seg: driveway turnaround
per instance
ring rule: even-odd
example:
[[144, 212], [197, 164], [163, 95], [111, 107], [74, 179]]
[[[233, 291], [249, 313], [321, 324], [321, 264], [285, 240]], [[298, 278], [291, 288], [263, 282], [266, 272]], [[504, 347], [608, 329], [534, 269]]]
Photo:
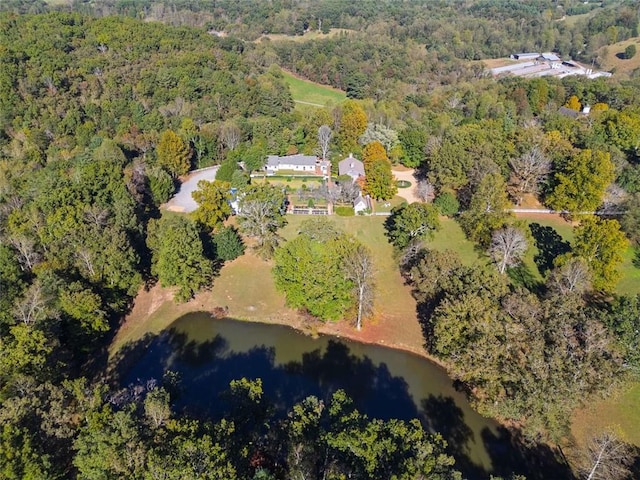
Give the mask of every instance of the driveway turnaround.
[[188, 213], [194, 211], [198, 206], [191, 196], [192, 192], [197, 190], [197, 185], [200, 180], [214, 181], [219, 166], [214, 166], [195, 171], [190, 173], [186, 179], [181, 185], [179, 190], [174, 197], [169, 200], [165, 205], [165, 208], [170, 211]]

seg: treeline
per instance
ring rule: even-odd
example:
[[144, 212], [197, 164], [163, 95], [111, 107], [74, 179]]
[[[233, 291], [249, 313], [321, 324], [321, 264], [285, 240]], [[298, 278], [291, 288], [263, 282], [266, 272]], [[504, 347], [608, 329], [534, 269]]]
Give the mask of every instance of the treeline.
[[56, 384], [45, 381], [41, 383], [23, 382], [19, 394], [3, 401], [1, 438], [3, 447], [0, 457], [0, 473], [4, 479], [75, 478], [182, 479], [249, 479], [264, 480], [300, 477], [316, 479], [353, 477], [367, 479], [395, 476], [405, 478], [462, 479], [453, 466], [454, 460], [444, 452], [446, 444], [440, 435], [426, 433], [418, 421], [374, 420], [359, 412], [343, 391], [336, 391], [326, 402], [316, 397], [308, 397], [285, 412], [277, 411], [273, 400], [264, 395], [261, 381], [242, 378], [231, 382], [228, 390], [212, 401], [225, 403], [225, 419], [201, 420], [186, 418], [171, 408], [180, 388], [179, 382], [166, 381], [167, 389], [153, 382], [110, 393], [104, 386], [89, 385], [82, 379]]
[[[505, 56], [515, 52], [552, 50], [588, 62], [597, 59], [596, 49], [638, 35], [638, 21], [637, 10], [631, 1], [603, 2], [589, 17], [568, 23], [565, 16], [583, 13], [580, 9], [592, 10], [593, 6], [567, 0], [561, 4], [548, 0], [535, 0], [516, 3], [498, 0], [480, 0], [469, 2], [418, 1], [409, 3], [389, 1], [384, 2], [364, 1], [355, 5], [351, 2], [330, 0], [311, 2], [307, 0], [244, 3], [225, 0], [203, 0], [198, 2], [145, 0], [141, 1], [119, 0], [107, 0], [93, 3], [75, 2], [72, 8], [82, 12], [103, 15], [117, 14], [156, 20], [175, 25], [204, 26], [229, 33], [247, 40], [254, 40], [263, 34], [278, 33], [298, 36], [308, 30], [328, 31], [332, 28], [341, 28], [374, 34], [378, 33], [403, 41], [410, 39], [439, 54], [440, 62], [448, 58], [475, 60]], [[41, 13], [47, 6], [40, 0], [12, 0], [4, 3], [3, 8], [24, 13]]]

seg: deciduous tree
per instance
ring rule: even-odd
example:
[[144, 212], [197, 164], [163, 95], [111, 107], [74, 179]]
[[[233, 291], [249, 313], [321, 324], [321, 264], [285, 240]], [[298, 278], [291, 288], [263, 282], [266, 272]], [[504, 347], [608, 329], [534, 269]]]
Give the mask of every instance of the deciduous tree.
[[564, 210], [575, 213], [595, 211], [602, 202], [606, 188], [614, 180], [614, 166], [610, 159], [610, 153], [594, 150], [584, 150], [571, 157], [563, 168], [555, 174], [555, 187], [547, 199], [547, 203], [556, 210]]
[[486, 247], [489, 243], [491, 239], [491, 234], [494, 230], [503, 226], [510, 216], [508, 211], [509, 203], [507, 197], [504, 179], [500, 174], [493, 173], [484, 176], [472, 196], [470, 203], [469, 208], [460, 215], [460, 222], [463, 229], [468, 237], [478, 242]]
[[391, 164], [388, 160], [382, 159], [369, 161], [365, 167], [365, 180], [363, 190], [373, 198], [379, 200], [387, 200], [392, 198], [397, 192], [398, 188], [391, 170]]
[[512, 226], [509, 226], [496, 230], [492, 235], [491, 245], [489, 251], [492, 258], [498, 267], [498, 271], [503, 275], [506, 271], [507, 267], [511, 267], [519, 264], [528, 247], [525, 235], [520, 229]]
[[613, 291], [620, 276], [618, 267], [623, 260], [623, 254], [629, 244], [619, 224], [616, 220], [603, 220], [596, 217], [585, 217], [574, 230], [575, 239], [572, 250], [571, 255], [579, 257], [585, 260], [593, 277], [593, 287], [598, 290]]
[[538, 192], [538, 188], [541, 182], [543, 182], [550, 171], [551, 163], [549, 159], [544, 155], [541, 149], [537, 147], [533, 147], [532, 149], [517, 157], [510, 159], [509, 164], [512, 170], [512, 175], [509, 184], [514, 189], [514, 194], [519, 204], [522, 200], [522, 195], [529, 193], [534, 194]]
[[216, 180], [212, 182], [202, 180], [198, 182], [198, 189], [192, 192], [192, 196], [199, 206], [192, 214], [194, 219], [198, 223], [207, 227], [213, 231], [219, 228], [227, 218], [232, 214], [231, 202], [230, 183]]
[[191, 151], [189, 145], [183, 141], [181, 137], [171, 130], [166, 130], [161, 135], [157, 147], [157, 151], [158, 165], [164, 168], [175, 178], [185, 174], [189, 171], [191, 164]]
[[348, 100], [343, 103], [339, 126], [339, 132], [340, 142], [343, 152], [354, 151], [357, 146], [358, 138], [363, 134], [366, 129], [367, 123], [367, 116], [360, 104], [353, 100]]
[[616, 480], [628, 478], [630, 472], [629, 468], [633, 460], [633, 456], [631, 453], [631, 446], [621, 441], [616, 434], [611, 431], [606, 431], [600, 434], [592, 436], [581, 453], [581, 457], [578, 461], [578, 469], [585, 480]]
[[346, 275], [353, 283], [355, 292], [357, 313], [356, 316], [356, 329], [360, 331], [362, 323], [362, 319], [370, 314], [373, 308], [374, 292], [375, 288], [374, 277], [375, 272], [372, 255], [368, 248], [359, 243], [354, 243], [349, 249], [344, 256], [343, 264]]
[[204, 256], [204, 248], [198, 230], [193, 222], [183, 216], [173, 216], [162, 217], [159, 221], [150, 223], [148, 242], [153, 254], [152, 272], [157, 276], [162, 286], [177, 286], [178, 290], [175, 295], [177, 301], [186, 301], [192, 297], [195, 292], [209, 284], [213, 275], [212, 263]]
[[395, 247], [400, 251], [404, 249], [411, 243], [417, 240], [428, 240], [433, 238], [434, 233], [440, 229], [440, 225], [437, 208], [432, 205], [414, 202], [414, 203], [400, 207], [394, 211], [388, 222], [388, 233]]
[[276, 231], [287, 223], [284, 217], [284, 206], [285, 196], [281, 190], [268, 184], [259, 184], [250, 186], [244, 191], [240, 193], [238, 219], [241, 231], [249, 236], [258, 239], [255, 247], [259, 254], [265, 258], [270, 258], [281, 240]]
[[332, 131], [328, 125], [321, 125], [318, 130], [318, 143], [320, 150], [322, 159], [326, 160], [329, 154], [330, 143], [332, 136]]

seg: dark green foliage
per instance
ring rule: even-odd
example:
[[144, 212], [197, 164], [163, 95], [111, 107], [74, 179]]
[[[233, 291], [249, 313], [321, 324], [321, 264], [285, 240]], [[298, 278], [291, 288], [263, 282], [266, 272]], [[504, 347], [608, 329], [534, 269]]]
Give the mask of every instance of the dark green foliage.
[[435, 232], [440, 229], [440, 223], [438, 217], [438, 212], [434, 205], [416, 202], [408, 205], [402, 205], [394, 209], [386, 224], [387, 228], [387, 232], [393, 244], [397, 250], [401, 251], [410, 245], [419, 242], [432, 239]]
[[159, 205], [168, 201], [175, 192], [174, 180], [165, 170], [159, 167], [151, 167], [147, 173], [148, 185], [152, 199], [155, 205]]
[[627, 236], [636, 246], [640, 246], [640, 193], [635, 193], [624, 205], [625, 212], [620, 221], [621, 227]]
[[175, 300], [184, 302], [188, 300], [200, 289], [210, 284], [213, 272], [211, 261], [204, 256], [203, 246], [198, 230], [193, 222], [182, 216], [169, 215], [151, 223], [150, 222], [148, 243], [153, 253], [153, 260], [152, 271], [158, 278], [162, 286], [178, 286], [175, 296]]
[[485, 247], [489, 244], [492, 232], [505, 224], [512, 215], [507, 211], [509, 204], [506, 193], [506, 186], [503, 177], [496, 173], [484, 176], [472, 195], [469, 207], [458, 217], [462, 228], [467, 236]]
[[640, 374], [640, 296], [623, 296], [618, 298], [612, 303], [609, 315], [605, 319], [605, 323], [614, 336], [621, 348], [624, 360], [627, 367], [633, 370], [635, 375]]
[[227, 182], [231, 182], [233, 178], [234, 173], [240, 169], [236, 160], [232, 158], [229, 158], [222, 163], [218, 169], [216, 173], [216, 180], [221, 181]]
[[[578, 149], [607, 152], [627, 193], [638, 192], [639, 90], [637, 82], [583, 78], [487, 79], [480, 65], [465, 60], [501, 56], [533, 45], [591, 62], [599, 46], [637, 34], [637, 15], [631, 4], [604, 3], [585, 22], [559, 22], [547, 2], [402, 2], [300, 2], [174, 1], [169, 9], [154, 1], [74, 2], [72, 6], [94, 16], [58, 11], [43, 15], [22, 14], [65, 9], [48, 1], [1, 0], [0, 20], [0, 478], [251, 478], [255, 476], [282, 478], [456, 478], [437, 438], [424, 433], [416, 423], [370, 421], [356, 411], [342, 395], [326, 402], [307, 398], [282, 422], [259, 409], [269, 402], [263, 395], [257, 403], [260, 425], [241, 419], [213, 424], [184, 419], [169, 407], [174, 399], [158, 391], [134, 403], [73, 378], [102, 378], [107, 341], [151, 271], [166, 284], [176, 284], [180, 300], [211, 282], [212, 269], [196, 227], [185, 219], [149, 221], [174, 192], [174, 177], [196, 166], [243, 161], [248, 172], [261, 168], [267, 155], [314, 151], [319, 125], [335, 125], [335, 148], [353, 149], [368, 120], [399, 130], [401, 146], [388, 153], [408, 165], [421, 167], [438, 189], [450, 188], [467, 208], [465, 230], [480, 241], [503, 220], [493, 209], [505, 185], [484, 177], [509, 174], [509, 160], [538, 145], [553, 162], [556, 173], [588, 178], [574, 189], [581, 195], [596, 185], [588, 176], [596, 155], [583, 165], [571, 165]], [[548, 298], [536, 299], [526, 292], [508, 293], [492, 274], [461, 267], [453, 254], [427, 253], [412, 258], [416, 293], [432, 350], [470, 390], [484, 413], [523, 424], [530, 434], [561, 432], [576, 401], [610, 385], [622, 362], [637, 370], [637, 298], [591, 304], [573, 294], [559, 295], [550, 280]], [[267, 257], [278, 245], [277, 230], [284, 224], [282, 191], [264, 185], [246, 188], [247, 177], [233, 166], [229, 180], [247, 193], [238, 223]], [[283, 76], [273, 61], [304, 77], [343, 88], [367, 101], [334, 109], [292, 109], [293, 104]], [[343, 27], [351, 31], [310, 42], [252, 41], [264, 32], [300, 33], [305, 29]], [[302, 251], [320, 279], [325, 265], [332, 267], [343, 252], [325, 253], [322, 232], [310, 231], [314, 252]], [[609, 106], [577, 121], [554, 113], [572, 95], [584, 104]], [[213, 240], [221, 259], [231, 259], [243, 249], [236, 233], [223, 229]], [[563, 245], [541, 231], [547, 249], [538, 264], [549, 268]], [[249, 464], [263, 450], [291, 470]], [[252, 406], [252, 389], [236, 384], [237, 406]], [[625, 231], [636, 240], [635, 206], [622, 220]], [[233, 34], [223, 39], [206, 33], [204, 26]], [[223, 125], [235, 125], [237, 137], [224, 138]], [[330, 274], [327, 281], [349, 286], [345, 276]], [[313, 306], [330, 315], [341, 308]], [[556, 177], [545, 194], [565, 180]], [[157, 22], [138, 21], [152, 12]], [[195, 23], [199, 28], [168, 26]]]
[[630, 44], [625, 48], [624, 53], [624, 58], [628, 60], [633, 58], [636, 54], [637, 49], [635, 44]]
[[245, 246], [236, 229], [232, 227], [225, 227], [213, 235], [212, 240], [215, 246], [217, 258], [223, 261], [230, 261], [244, 254]]
[[273, 271], [277, 287], [286, 294], [287, 302], [291, 307], [304, 309], [314, 316], [324, 320], [338, 320], [344, 318], [348, 309], [354, 307], [354, 299], [352, 295], [353, 285], [344, 272], [344, 257], [355, 240], [343, 233], [332, 233], [327, 229], [321, 229], [325, 232], [321, 239], [304, 231], [307, 227], [303, 225], [301, 233], [294, 239], [288, 242], [276, 251]]
[[427, 142], [427, 134], [425, 130], [417, 128], [407, 128], [399, 133], [398, 137], [403, 149], [404, 155], [401, 159], [401, 163], [406, 166], [412, 168], [418, 167], [425, 159], [426, 155], [425, 150]]
[[532, 294], [520, 291], [511, 293], [503, 278], [483, 267], [463, 267], [449, 260], [450, 255], [428, 252], [410, 271], [420, 308], [429, 350], [447, 363], [454, 375], [468, 386], [481, 412], [526, 422], [528, 432], [558, 438], [566, 432], [570, 412], [588, 393], [605, 390], [621, 372], [622, 364], [611, 339], [601, 323], [601, 313], [587, 309], [579, 294], [554, 295], [546, 299], [539, 299]]
[[16, 299], [22, 292], [25, 287], [25, 283], [24, 274], [21, 270], [15, 254], [7, 245], [0, 245], [0, 333], [9, 324], [13, 323], [11, 312], [13, 304]]
[[441, 215], [447, 216], [451, 217], [459, 213], [460, 205], [456, 197], [453, 193], [449, 192], [443, 192], [434, 199], [433, 204], [438, 210]]

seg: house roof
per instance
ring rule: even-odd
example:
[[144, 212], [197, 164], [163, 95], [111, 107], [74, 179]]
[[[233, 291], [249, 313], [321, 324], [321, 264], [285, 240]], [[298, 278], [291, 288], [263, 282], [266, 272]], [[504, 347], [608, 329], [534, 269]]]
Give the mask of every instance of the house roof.
[[340, 161], [338, 165], [339, 175], [348, 175], [352, 177], [365, 176], [364, 166], [363, 162], [357, 159], [350, 155], [350, 156]]
[[308, 155], [296, 154], [297, 155], [279, 156], [273, 155], [269, 155], [267, 159], [267, 168], [275, 168], [283, 164], [289, 165], [310, 166], [315, 166], [317, 161], [317, 157]]
[[369, 197], [363, 197], [361, 193], [354, 201], [353, 205], [356, 210], [358, 207], [371, 208], [371, 205]]
[[559, 61], [561, 60], [560, 57], [555, 54], [551, 52], [546, 52], [541, 54], [541, 57], [546, 60], [551, 61]]
[[581, 114], [581, 112], [574, 110], [564, 106], [563, 106], [559, 108], [558, 113], [565, 116], [572, 118], [578, 118]]

